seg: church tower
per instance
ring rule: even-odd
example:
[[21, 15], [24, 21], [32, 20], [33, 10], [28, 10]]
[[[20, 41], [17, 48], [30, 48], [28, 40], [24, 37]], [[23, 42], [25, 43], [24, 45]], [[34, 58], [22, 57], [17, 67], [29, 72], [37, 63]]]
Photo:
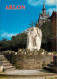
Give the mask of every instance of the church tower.
[[42, 13], [46, 13], [45, 4], [44, 2], [43, 6]]
[[38, 24], [41, 26], [45, 21], [45, 20], [49, 18], [49, 12], [46, 12], [45, 3], [43, 3], [43, 6], [42, 13], [39, 14]]

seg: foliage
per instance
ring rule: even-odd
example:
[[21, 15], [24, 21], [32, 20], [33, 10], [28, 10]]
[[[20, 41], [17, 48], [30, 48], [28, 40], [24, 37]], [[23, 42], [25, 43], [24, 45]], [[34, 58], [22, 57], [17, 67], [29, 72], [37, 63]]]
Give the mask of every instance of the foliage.
[[40, 25], [37, 23], [36, 22], [35, 27], [39, 27], [37, 28], [41, 29]]
[[45, 50], [43, 49], [41, 49], [40, 48], [39, 53], [41, 53]]
[[52, 39], [52, 25], [51, 21], [47, 20], [46, 19], [45, 24], [44, 22], [42, 26], [41, 26], [37, 24], [35, 26], [41, 29], [42, 31], [42, 43], [46, 43], [51, 41]]
[[20, 48], [26, 48], [27, 36], [27, 34], [26, 33], [23, 33], [19, 34], [15, 36], [14, 35], [10, 41], [8, 40], [2, 41], [4, 40], [0, 41], [0, 51], [12, 50], [17, 51], [19, 47]]
[[41, 25], [42, 35], [42, 43], [46, 43], [51, 41], [52, 39], [52, 26], [51, 21], [46, 20], [45, 23], [43, 23], [42, 27]]
[[8, 39], [4, 38], [2, 38], [2, 41], [8, 41]]

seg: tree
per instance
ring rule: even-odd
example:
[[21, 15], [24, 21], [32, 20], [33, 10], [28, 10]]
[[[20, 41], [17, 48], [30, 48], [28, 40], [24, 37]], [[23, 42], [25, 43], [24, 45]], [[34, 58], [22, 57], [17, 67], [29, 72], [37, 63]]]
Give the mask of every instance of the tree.
[[52, 40], [52, 26], [51, 21], [46, 20], [46, 22], [41, 26], [42, 34], [43, 32], [42, 36], [43, 34], [43, 41], [42, 39], [43, 43], [47, 43], [47, 42]]
[[42, 27], [41, 25], [42, 35], [42, 43], [46, 43], [46, 51], [47, 49], [47, 43], [52, 41], [52, 25], [51, 21], [46, 20], [45, 23], [43, 23]]
[[8, 41], [8, 39], [4, 38], [2, 38], [2, 41]]

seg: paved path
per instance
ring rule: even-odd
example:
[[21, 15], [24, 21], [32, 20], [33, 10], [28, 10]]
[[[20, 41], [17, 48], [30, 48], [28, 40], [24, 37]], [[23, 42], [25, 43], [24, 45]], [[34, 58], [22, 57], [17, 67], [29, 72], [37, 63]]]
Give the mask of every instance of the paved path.
[[44, 74], [42, 75], [49, 74], [53, 74], [51, 73], [47, 73], [49, 72], [42, 70], [44, 69], [40, 69], [36, 70], [19, 70], [9, 71], [5, 72], [5, 74], [12, 75], [41, 75]]
[[49, 72], [42, 70], [44, 69], [39, 69], [37, 70], [20, 70], [8, 71], [4, 73], [0, 74], [0, 79], [57, 79], [57, 74], [53, 73], [47, 73]]

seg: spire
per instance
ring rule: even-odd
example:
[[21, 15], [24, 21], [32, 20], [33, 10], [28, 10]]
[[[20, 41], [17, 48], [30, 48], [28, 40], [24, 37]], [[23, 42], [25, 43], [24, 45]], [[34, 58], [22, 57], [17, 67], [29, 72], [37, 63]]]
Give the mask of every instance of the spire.
[[45, 3], [43, 3], [43, 9], [45, 9]]
[[45, 13], [46, 13], [45, 4], [45, 3], [44, 1], [43, 6], [42, 12]]
[[44, 0], [43, 7], [44, 10], [45, 8], [45, 0]]

